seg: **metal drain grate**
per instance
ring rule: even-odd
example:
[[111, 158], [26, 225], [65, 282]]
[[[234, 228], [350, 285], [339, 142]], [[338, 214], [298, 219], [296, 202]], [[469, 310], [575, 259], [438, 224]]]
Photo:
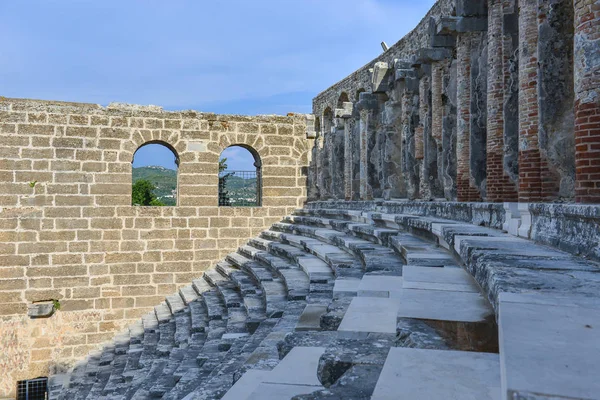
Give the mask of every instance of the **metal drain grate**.
[[17, 400], [44, 400], [48, 399], [47, 392], [48, 377], [41, 377], [34, 379], [26, 380], [22, 380], [17, 382]]

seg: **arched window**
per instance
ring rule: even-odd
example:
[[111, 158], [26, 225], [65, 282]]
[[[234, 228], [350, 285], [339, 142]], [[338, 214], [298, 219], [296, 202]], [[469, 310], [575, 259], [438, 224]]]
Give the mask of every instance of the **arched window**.
[[161, 142], [148, 142], [138, 148], [134, 154], [132, 162], [132, 205], [137, 206], [177, 206], [177, 186], [178, 176], [177, 171], [179, 163], [179, 159], [175, 150], [168, 144]]
[[234, 145], [227, 148], [221, 153], [219, 163], [219, 206], [246, 207], [256, 207], [261, 206], [262, 196], [261, 161], [257, 152], [249, 146]]

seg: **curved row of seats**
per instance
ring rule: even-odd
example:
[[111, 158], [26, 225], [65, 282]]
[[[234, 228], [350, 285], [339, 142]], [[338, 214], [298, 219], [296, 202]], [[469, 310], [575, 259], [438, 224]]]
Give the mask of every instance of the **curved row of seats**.
[[[503, 387], [498, 393], [538, 393], [567, 396], [584, 394], [597, 387], [588, 381], [590, 373], [582, 372], [566, 351], [563, 358], [547, 356], [541, 378], [520, 354], [530, 354], [533, 360], [539, 360], [536, 348], [524, 349], [518, 343], [528, 343], [529, 335], [541, 335], [546, 319], [515, 327], [514, 320], [522, 309], [533, 315], [535, 307], [558, 308], [557, 296], [571, 306], [591, 309], [599, 293], [598, 266], [566, 254], [513, 237], [494, 229], [432, 217], [309, 206], [253, 239], [158, 306], [105, 347], [77, 365], [63, 383], [58, 378], [51, 381], [51, 398], [72, 399], [140, 399], [297, 398], [387, 398], [388, 376], [395, 376], [394, 368], [406, 368], [410, 360], [427, 360], [456, 369], [444, 356], [451, 350], [485, 351], [481, 357], [498, 350], [496, 319], [499, 323], [501, 368], [497, 359], [484, 360], [502, 376]], [[450, 306], [458, 299], [466, 310], [457, 317], [447, 318], [434, 312], [445, 307], [429, 306], [433, 300]], [[569, 386], [550, 382], [548, 376], [564, 372], [560, 365], [566, 361], [577, 376]], [[581, 347], [598, 344], [570, 324], [565, 325], [579, 336]], [[464, 267], [481, 287], [464, 279]], [[287, 371], [291, 365], [299, 369], [293, 380]], [[495, 310], [481, 300], [480, 287]], [[407, 381], [418, 386], [420, 376], [413, 376]], [[470, 320], [467, 312], [479, 312], [477, 319]], [[598, 355], [591, 351], [582, 362]], [[494, 373], [481, 379], [495, 381]], [[401, 351], [389, 350], [402, 347], [415, 349]], [[450, 373], [448, 381], [461, 378]], [[581, 312], [581, 318], [588, 321], [589, 315]], [[461, 359], [463, 352], [457, 352], [454, 359]]]

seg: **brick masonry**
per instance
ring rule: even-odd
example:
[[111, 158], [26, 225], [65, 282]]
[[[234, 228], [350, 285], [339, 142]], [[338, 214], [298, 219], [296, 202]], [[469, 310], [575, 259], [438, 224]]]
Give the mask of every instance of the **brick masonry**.
[[[12, 389], [14, 380], [48, 374], [49, 367], [55, 371], [84, 356], [89, 351], [173, 293], [249, 239], [301, 206], [306, 195], [306, 168], [309, 159], [305, 115], [251, 117], [207, 114], [191, 111], [167, 112], [155, 107], [111, 105], [106, 108], [89, 104], [64, 103], [1, 98], [0, 103], [0, 335], [0, 370], [12, 372], [0, 378], [0, 393]], [[178, 182], [178, 205], [174, 207], [131, 207], [131, 178], [133, 154], [140, 146], [150, 142], [165, 143], [176, 151], [179, 159]], [[262, 206], [249, 208], [218, 207], [218, 158], [223, 149], [235, 144], [251, 147], [259, 154], [262, 164]], [[28, 303], [51, 299], [59, 300], [62, 307], [52, 318], [31, 320], [26, 316]]]
[[600, 203], [600, 59], [599, 48], [600, 34], [600, 0], [574, 0], [575, 16], [574, 63], [575, 71], [575, 123], [576, 169], [576, 198], [578, 202], [593, 203]]

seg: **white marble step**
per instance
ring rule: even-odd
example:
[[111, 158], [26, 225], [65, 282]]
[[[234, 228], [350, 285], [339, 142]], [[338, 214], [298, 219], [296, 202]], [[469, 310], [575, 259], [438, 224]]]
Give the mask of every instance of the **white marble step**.
[[288, 399], [297, 395], [309, 393], [323, 388], [317, 377], [318, 361], [326, 349], [322, 347], [294, 347], [279, 363], [272, 371], [250, 370], [245, 373], [224, 396], [222, 400], [275, 400]]
[[391, 348], [371, 399], [376, 400], [415, 399], [440, 400], [500, 400], [500, 371], [499, 358], [498, 354], [456, 351], [404, 348]]
[[473, 279], [470, 274], [461, 268], [437, 268], [413, 266], [405, 266], [403, 269], [403, 288], [410, 289], [418, 289], [439, 290], [452, 291], [471, 292], [478, 293], [480, 289]]
[[351, 302], [337, 331], [362, 332], [396, 333], [397, 316], [400, 305], [399, 299], [395, 298], [367, 297], [355, 297]]
[[596, 399], [600, 397], [600, 380], [598, 376], [600, 357], [600, 348], [598, 339], [600, 335], [600, 302], [595, 304], [588, 299], [578, 299], [558, 298], [548, 295], [502, 293], [499, 298], [499, 314], [498, 323], [501, 360], [503, 399], [512, 399], [518, 393], [525, 398], [534, 393], [542, 398]]
[[472, 322], [482, 322], [494, 314], [490, 304], [480, 293], [436, 290], [403, 289], [399, 294], [398, 298], [400, 305], [398, 309], [398, 318], [410, 318], [443, 321]]

